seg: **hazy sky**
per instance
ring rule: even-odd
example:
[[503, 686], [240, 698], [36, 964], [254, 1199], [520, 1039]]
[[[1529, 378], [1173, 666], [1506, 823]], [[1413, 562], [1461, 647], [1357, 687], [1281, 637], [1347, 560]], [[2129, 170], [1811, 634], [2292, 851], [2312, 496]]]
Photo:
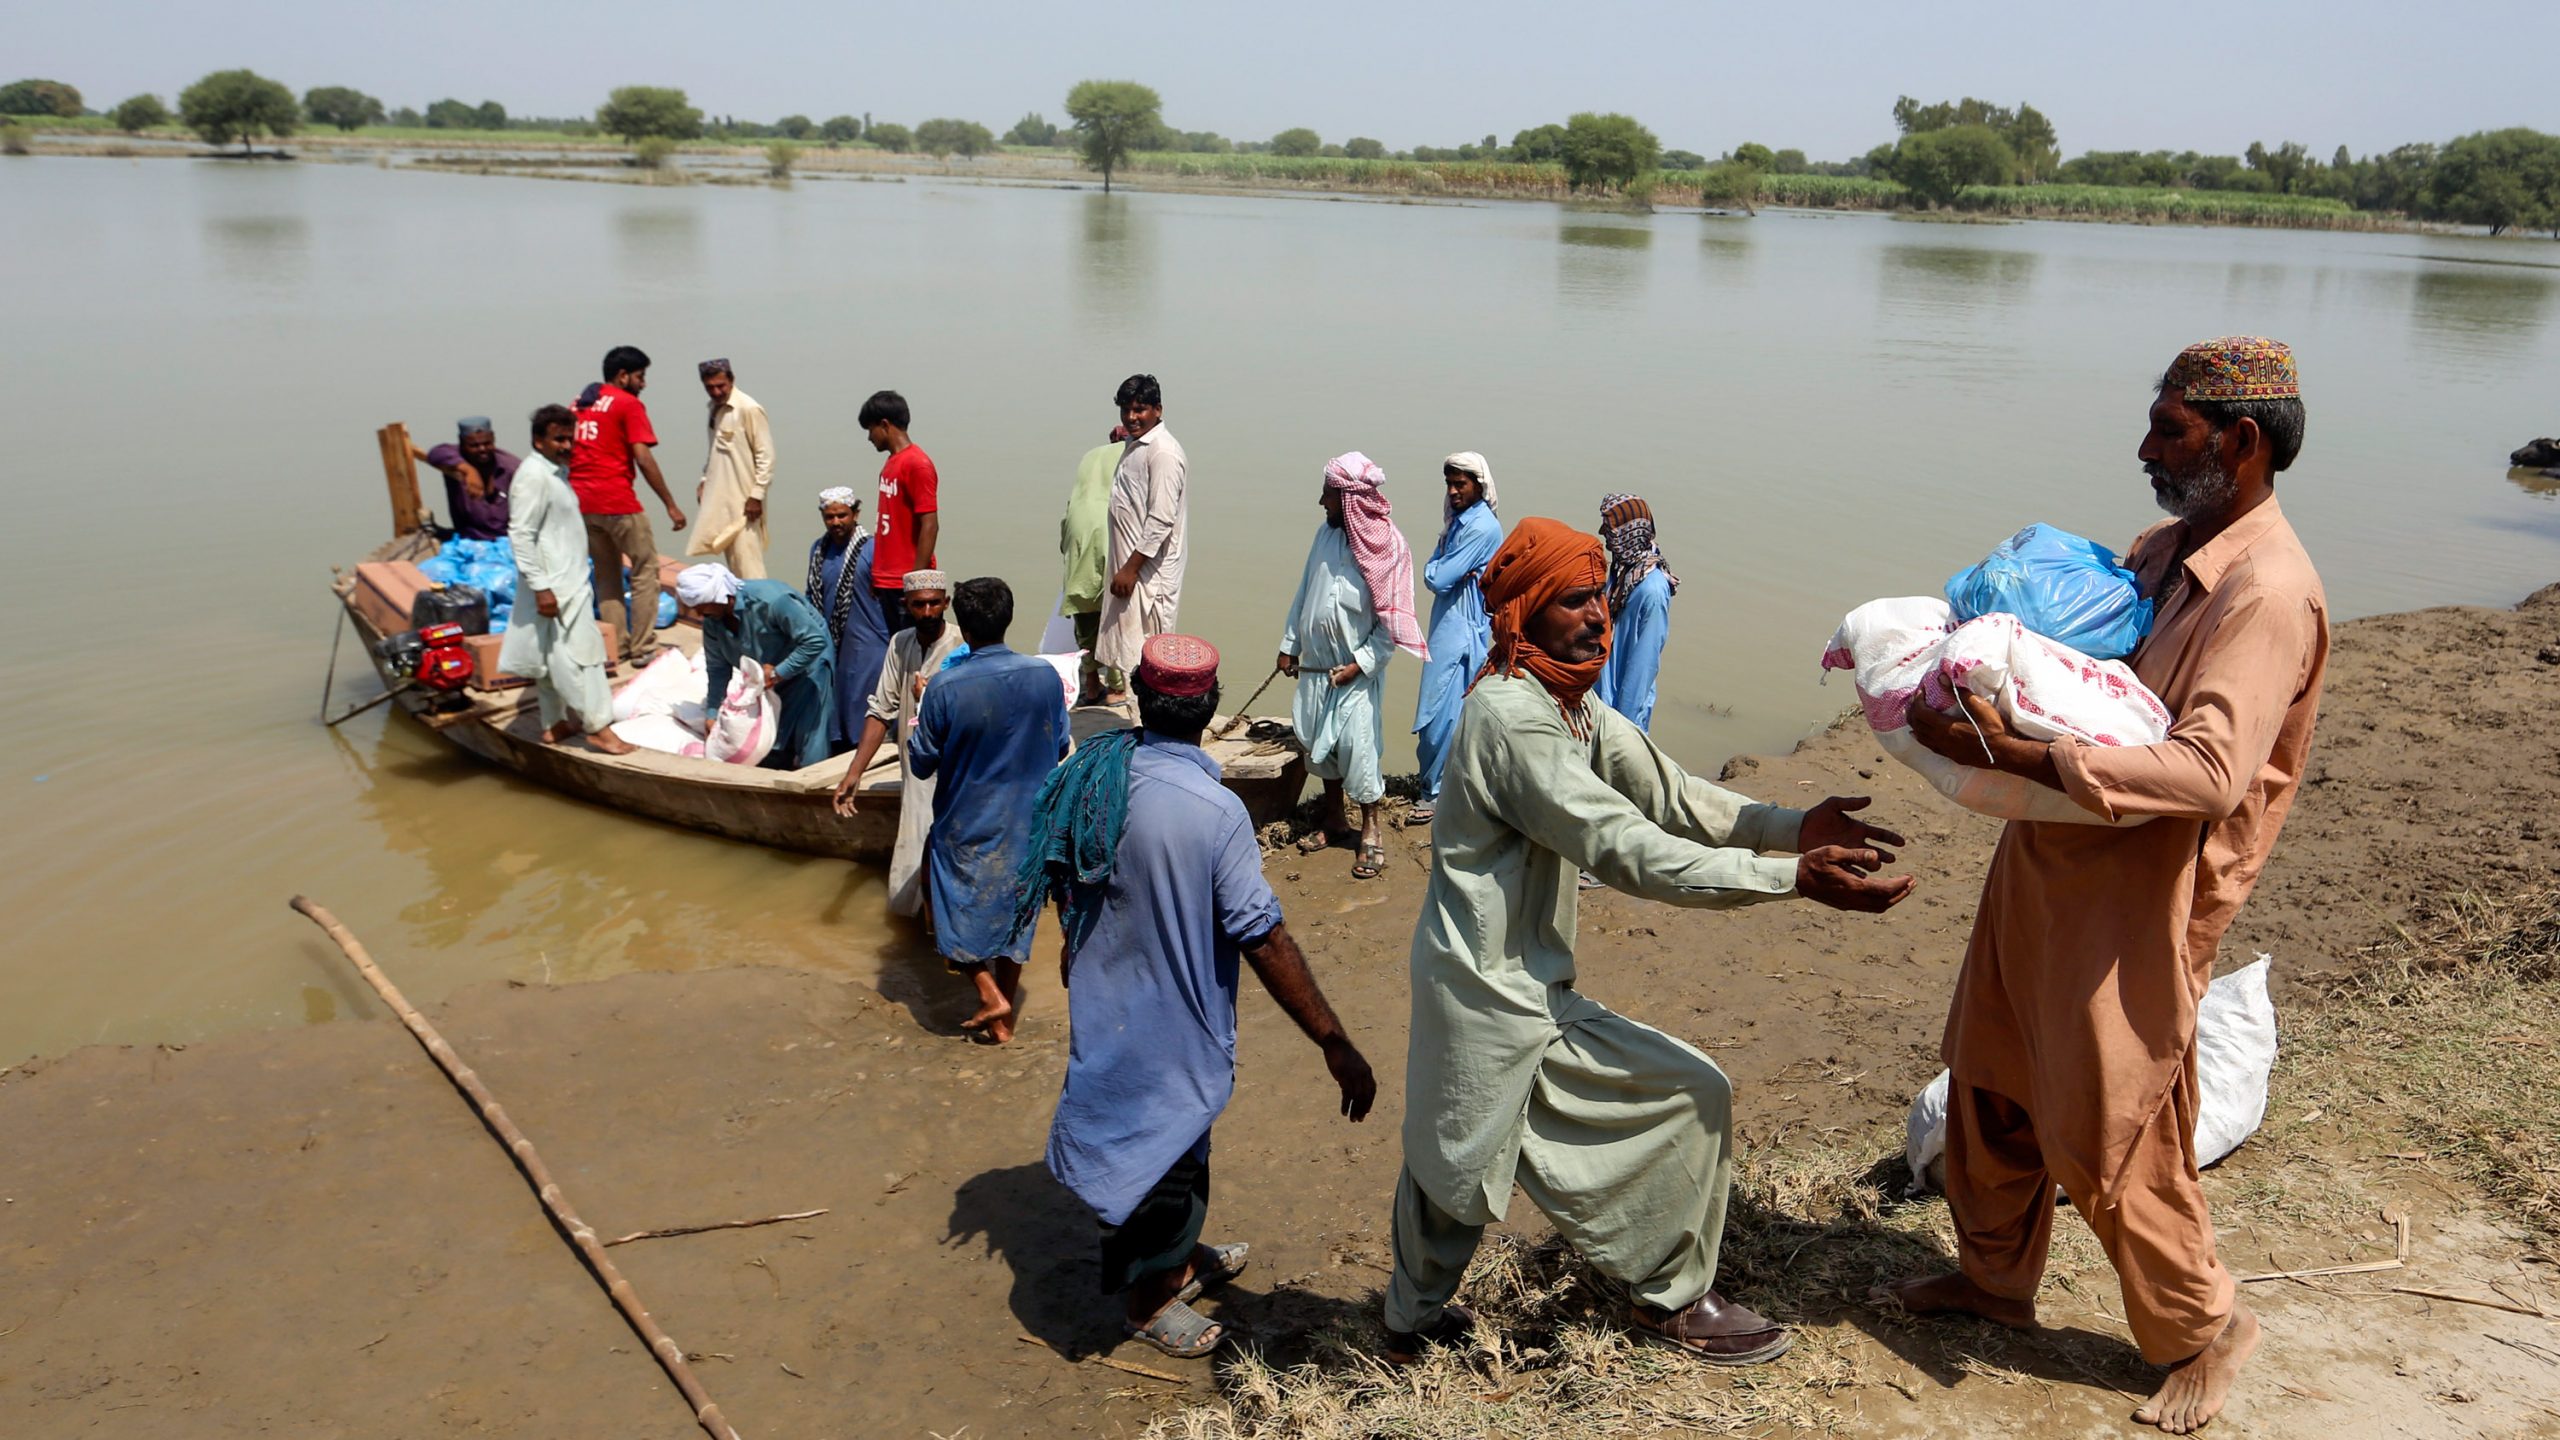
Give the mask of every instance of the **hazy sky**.
[[234, 0], [220, 4], [9, 1], [0, 69], [72, 82], [96, 108], [144, 90], [169, 98], [206, 70], [246, 65], [295, 88], [348, 83], [396, 105], [495, 98], [515, 114], [586, 115], [619, 83], [677, 84], [707, 111], [758, 119], [855, 113], [906, 123], [951, 114], [1002, 130], [1028, 109], [1061, 121], [1064, 92], [1082, 77], [1134, 78], [1158, 89], [1169, 124], [1250, 139], [1306, 124], [1331, 141], [1366, 134], [1397, 148], [1501, 135], [1583, 109], [1626, 110], [1675, 147], [1716, 154], [1745, 139], [1844, 159], [1890, 137], [1894, 96], [2030, 101], [2054, 119], [2065, 151], [2162, 147], [2234, 154], [2253, 139], [2304, 141], [2323, 157], [2342, 141], [2357, 153], [2513, 124], [2560, 132], [2560, 94], [2548, 72], [2560, 39], [2560, 4], [2550, 0], [2453, 0], [2433, 5], [2277, 0], [2238, 6], [1923, 3], [1629, 4], [1618, 0], [1419, 6], [1315, 0], [1280, 6], [1003, 0], [895, 7], [830, 0], [600, 4], [451, 0], [432, 7], [353, 6], [344, 0]]

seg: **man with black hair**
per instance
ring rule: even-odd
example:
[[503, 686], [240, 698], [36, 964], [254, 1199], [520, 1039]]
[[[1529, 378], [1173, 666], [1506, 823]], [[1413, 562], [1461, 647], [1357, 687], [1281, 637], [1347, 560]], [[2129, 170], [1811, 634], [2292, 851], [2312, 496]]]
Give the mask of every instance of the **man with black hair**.
[[935, 569], [939, 536], [938, 473], [927, 453], [909, 438], [910, 407], [896, 391], [882, 390], [867, 398], [858, 413], [858, 422], [875, 449], [887, 456], [879, 476], [876, 538], [874, 545], [873, 598], [887, 629], [893, 633], [910, 625], [904, 604], [903, 576], [912, 570]]
[[1108, 521], [1108, 570], [1094, 653], [1100, 666], [1125, 672], [1136, 667], [1146, 638], [1173, 630], [1186, 563], [1187, 454], [1163, 422], [1163, 393], [1155, 376], [1139, 373], [1124, 380], [1115, 395], [1127, 438], [1113, 478]]
[[1176, 1359], [1208, 1356], [1225, 1332], [1186, 1302], [1233, 1279], [1247, 1264], [1249, 1246], [1200, 1244], [1208, 1199], [1210, 1129], [1234, 1092], [1239, 958], [1249, 960], [1268, 993], [1321, 1050], [1348, 1120], [1363, 1120], [1377, 1089], [1370, 1068], [1327, 1004], [1263, 877], [1253, 823], [1198, 742], [1219, 701], [1216, 649], [1191, 635], [1163, 635], [1147, 641], [1132, 687], [1143, 728], [1098, 735], [1048, 778], [1037, 800], [1015, 927], [1027, 932], [1045, 901], [1055, 898], [1066, 938], [1060, 974], [1070, 993], [1070, 1056], [1046, 1155], [1050, 1171], [1094, 1210], [1101, 1227], [1101, 1290], [1121, 1295], [1126, 1332]]
[[1987, 875], [1942, 1045], [1950, 1071], [1945, 1186], [1957, 1233], [1960, 1272], [1901, 1282], [1892, 1296], [1913, 1313], [1957, 1312], [2030, 1329], [2061, 1186], [2117, 1269], [2128, 1327], [2143, 1357], [2168, 1373], [2133, 1418], [2182, 1435], [2213, 1420], [2260, 1334], [2221, 1261], [2196, 1165], [2197, 1013], [2225, 934], [2268, 859], [2306, 768], [2330, 645], [2323, 586], [2274, 494], [2301, 447], [2305, 416], [2293, 352], [2279, 341], [2239, 335], [2190, 345], [2161, 376], [2138, 457], [2167, 520], [2142, 533], [2125, 556], [2157, 614], [2128, 663], [2177, 716], [2164, 742], [2139, 747], [2039, 741], [2009, 730], [1996, 709], [1970, 697], [1957, 715], [1912, 706], [1913, 735], [1940, 756], [2041, 782], [2107, 821], [2148, 816], [2139, 826], [2009, 823]]
[[765, 503], [773, 476], [775, 453], [770, 422], [762, 405], [737, 387], [731, 362], [726, 357], [700, 361], [697, 371], [708, 400], [706, 460], [697, 489], [699, 527], [686, 551], [689, 555], [720, 559], [742, 579], [766, 578], [765, 554], [767, 539]]
[[[568, 477], [581, 506], [603, 619], [621, 627], [623, 658], [636, 662], [655, 648], [659, 579], [655, 540], [632, 479], [635, 466], [662, 502], [673, 530], [682, 531], [687, 523], [653, 457], [657, 438], [639, 394], [646, 388], [650, 358], [636, 347], [624, 345], [609, 350], [602, 363], [603, 381], [580, 396]], [[627, 565], [631, 603], [626, 608], [619, 578]]]
[[1029, 817], [1041, 785], [1072, 743], [1060, 672], [1041, 658], [1015, 653], [1003, 641], [1013, 616], [1013, 594], [1002, 579], [981, 576], [958, 585], [951, 608], [966, 649], [928, 683], [907, 757], [916, 775], [936, 780], [926, 871], [937, 947], [951, 966], [972, 979], [982, 1004], [962, 1026], [996, 1044], [1011, 1039], [1029, 936], [1013, 936], [1017, 872], [1027, 846]]
[[550, 403], [531, 416], [532, 457], [510, 468], [521, 481], [508, 500], [508, 537], [518, 573], [518, 608], [500, 649], [501, 670], [534, 681], [545, 745], [584, 734], [590, 747], [608, 754], [627, 754], [635, 747], [612, 732], [612, 700], [603, 641], [593, 614], [584, 525], [577, 499], [562, 469], [572, 456], [575, 417], [567, 407]]

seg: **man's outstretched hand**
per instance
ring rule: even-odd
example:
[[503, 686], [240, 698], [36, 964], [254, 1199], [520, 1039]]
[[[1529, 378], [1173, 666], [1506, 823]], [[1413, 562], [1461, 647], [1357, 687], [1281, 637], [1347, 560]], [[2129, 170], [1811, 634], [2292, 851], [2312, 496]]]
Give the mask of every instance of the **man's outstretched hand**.
[[[1797, 850], [1802, 853], [1826, 847], [1899, 847], [1908, 843], [1900, 834], [1855, 818], [1852, 813], [1866, 809], [1873, 802], [1866, 796], [1832, 796], [1805, 812]], [[1886, 852], [1882, 859], [1889, 865], [1896, 857]]]
[[1911, 876], [1885, 877], [1876, 873], [1893, 860], [1890, 854], [1873, 848], [1827, 845], [1805, 851], [1798, 860], [1797, 891], [1803, 897], [1833, 909], [1877, 914], [1899, 903], [1911, 893], [1917, 881]]
[[1338, 1035], [1323, 1046], [1323, 1054], [1328, 1070], [1341, 1090], [1341, 1114], [1354, 1122], [1363, 1121], [1373, 1106], [1377, 1087], [1371, 1067], [1355, 1046], [1345, 1037]]

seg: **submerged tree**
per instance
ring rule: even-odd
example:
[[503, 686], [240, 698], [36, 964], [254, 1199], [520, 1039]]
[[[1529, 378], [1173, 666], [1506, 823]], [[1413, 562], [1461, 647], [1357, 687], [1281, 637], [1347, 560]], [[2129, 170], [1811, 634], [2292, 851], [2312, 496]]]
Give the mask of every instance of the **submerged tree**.
[[1661, 148], [1655, 135], [1635, 120], [1623, 114], [1583, 112], [1570, 116], [1564, 129], [1561, 160], [1565, 167], [1569, 186], [1574, 189], [1622, 187], [1656, 168]]
[[302, 122], [301, 108], [289, 88], [244, 68], [210, 73], [186, 89], [180, 97], [180, 119], [210, 145], [223, 145], [237, 139], [247, 154], [253, 140], [262, 133], [281, 138], [295, 132]]
[[146, 93], [133, 96], [118, 104], [111, 113], [113, 122], [118, 129], [130, 133], [138, 132], [167, 124], [171, 118], [167, 106], [155, 95]]
[[1113, 171], [1129, 157], [1140, 138], [1159, 128], [1160, 96], [1149, 87], [1130, 81], [1085, 80], [1074, 87], [1065, 101], [1085, 164], [1103, 174], [1106, 194], [1110, 191]]
[[702, 131], [702, 111], [690, 105], [685, 91], [679, 87], [629, 86], [616, 88], [594, 116], [598, 127], [633, 143], [653, 136], [681, 140], [698, 138]]
[[1965, 186], [2007, 183], [2016, 172], [2016, 158], [2000, 135], [1990, 127], [1976, 124], [1908, 133], [1895, 149], [1890, 168], [1891, 177], [1934, 205], [1950, 205]]

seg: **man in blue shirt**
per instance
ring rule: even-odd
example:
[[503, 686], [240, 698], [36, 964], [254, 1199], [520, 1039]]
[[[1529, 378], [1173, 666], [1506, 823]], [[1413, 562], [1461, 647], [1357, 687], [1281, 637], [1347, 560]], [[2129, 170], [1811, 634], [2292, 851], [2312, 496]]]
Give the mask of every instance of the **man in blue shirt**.
[[1042, 784], [1070, 746], [1069, 722], [1060, 672], [1039, 657], [1015, 653], [1002, 642], [1013, 615], [1013, 594], [1001, 578], [983, 577], [959, 583], [950, 606], [967, 650], [928, 683], [908, 758], [916, 776], [936, 779], [926, 872], [938, 951], [953, 968], [973, 980], [982, 1005], [962, 1026], [999, 1045], [1010, 1039], [1029, 934], [1014, 936], [1016, 874], [1028, 845], [1030, 815]]
[[1654, 516], [1642, 498], [1622, 492], [1603, 497], [1599, 535], [1608, 551], [1608, 597], [1612, 632], [1607, 666], [1591, 693], [1642, 730], [1649, 732], [1662, 650], [1667, 637], [1669, 602], [1680, 582], [1669, 570], [1656, 540]]
[[1265, 989], [1319, 1047], [1341, 1094], [1341, 1114], [1356, 1122], [1369, 1112], [1377, 1088], [1370, 1068], [1338, 1022], [1283, 923], [1279, 905], [1263, 878], [1253, 824], [1198, 742], [1218, 703], [1216, 650], [1195, 637], [1167, 633], [1146, 640], [1132, 686], [1143, 727], [1095, 737], [1041, 788], [1016, 926], [1027, 933], [1043, 901], [1056, 897], [1066, 938], [1061, 970], [1070, 992], [1070, 1056], [1046, 1158], [1052, 1174], [1093, 1208], [1101, 1225], [1102, 1290], [1123, 1295], [1126, 1332], [1176, 1359], [1208, 1356], [1225, 1333], [1186, 1302], [1243, 1271], [1249, 1246], [1199, 1244], [1207, 1207], [1210, 1128], [1234, 1091], [1239, 957], [1250, 960]]

